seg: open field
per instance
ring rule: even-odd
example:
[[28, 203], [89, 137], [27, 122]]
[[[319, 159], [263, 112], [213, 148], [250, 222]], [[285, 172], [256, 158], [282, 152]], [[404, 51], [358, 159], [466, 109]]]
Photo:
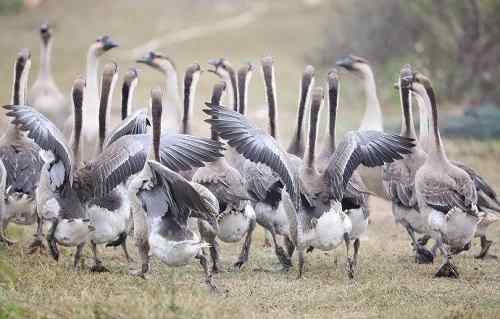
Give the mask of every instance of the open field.
[[[272, 249], [264, 249], [261, 228], [256, 232], [249, 263], [240, 271], [232, 271], [231, 266], [236, 259], [241, 245], [222, 245], [222, 259], [226, 272], [214, 276], [220, 292], [212, 295], [204, 283], [201, 268], [196, 264], [181, 268], [168, 268], [153, 259], [152, 270], [145, 280], [128, 276], [126, 261], [119, 249], [101, 249], [104, 264], [111, 269], [111, 273], [97, 274], [90, 273], [91, 253], [87, 247], [84, 252], [86, 266], [80, 271], [71, 270], [72, 250], [65, 249], [59, 263], [44, 255], [29, 255], [25, 252], [34, 232], [34, 227], [9, 227], [9, 236], [20, 241], [12, 247], [0, 246], [0, 318], [292, 318], [500, 318], [500, 262], [495, 260], [478, 261], [472, 256], [479, 251], [477, 241], [470, 251], [455, 259], [462, 277], [457, 280], [432, 278], [441, 260], [432, 265], [416, 265], [413, 261], [406, 233], [393, 222], [389, 203], [373, 198], [371, 223], [367, 239], [361, 243], [361, 258], [355, 279], [350, 282], [344, 272], [344, 248], [325, 253], [317, 251], [307, 255], [305, 277], [296, 281], [296, 267], [288, 273], [281, 273]], [[249, 60], [257, 64], [261, 55], [270, 54], [275, 58], [282, 139], [286, 141], [293, 128], [289, 123], [295, 113], [299, 77], [305, 63], [304, 59], [319, 45], [323, 31], [327, 24], [325, 11], [335, 8], [335, 4], [321, 2], [318, 6], [305, 5], [303, 1], [239, 2], [236, 6], [227, 5], [228, 1], [213, 7], [201, 0], [191, 0], [173, 6], [173, 1], [158, 0], [143, 2], [124, 0], [117, 6], [111, 1], [90, 0], [86, 1], [50, 1], [42, 8], [15, 16], [1, 17], [0, 56], [0, 101], [8, 102], [13, 58], [21, 47], [30, 47], [33, 53], [32, 81], [36, 75], [38, 48], [36, 28], [44, 20], [56, 23], [53, 72], [57, 82], [68, 94], [70, 84], [76, 75], [84, 73], [85, 49], [99, 34], [110, 33], [122, 46], [104, 59], [119, 62], [121, 75], [133, 62], [132, 50], [153, 39], [193, 26], [202, 26], [240, 15], [247, 7], [256, 12], [237, 29], [205, 34], [197, 38], [159, 46], [158, 50], [166, 53], [174, 59], [181, 70], [194, 60], [204, 65], [209, 58], [225, 56], [236, 65]], [[500, 191], [500, 175], [498, 171], [500, 155], [500, 141], [481, 142], [461, 140], [445, 142], [451, 158], [470, 164]], [[364, 104], [358, 89], [359, 81], [350, 77], [341, 80], [344, 102], [339, 110], [340, 130], [356, 127]], [[141, 71], [136, 100], [138, 105], [146, 105], [150, 86], [163, 83], [162, 76], [141, 66]], [[380, 96], [389, 121], [398, 121], [399, 105], [391, 83], [378, 83]], [[263, 118], [265, 102], [260, 75], [256, 72], [250, 86], [250, 104], [257, 107], [249, 110], [254, 120]], [[200, 105], [208, 96], [215, 77], [205, 73], [201, 78], [196, 102]], [[493, 225], [489, 232], [491, 239], [498, 243], [489, 251], [500, 256], [500, 225]], [[203, 114], [197, 110], [194, 121], [202, 124]], [[197, 133], [205, 132], [207, 126], [200, 124], [194, 128]], [[318, 81], [322, 80], [326, 70], [318, 70]], [[132, 239], [128, 245], [135, 254]], [[113, 104], [118, 105], [118, 91]]]

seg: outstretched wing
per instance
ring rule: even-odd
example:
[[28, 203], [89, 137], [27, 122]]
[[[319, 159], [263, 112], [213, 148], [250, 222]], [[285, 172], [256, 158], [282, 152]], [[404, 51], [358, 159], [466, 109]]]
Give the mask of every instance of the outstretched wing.
[[[104, 196], [121, 183], [126, 181], [129, 177], [141, 171], [146, 162], [152, 142], [150, 135], [127, 135], [120, 138], [109, 146], [95, 159], [79, 170], [75, 175], [75, 187], [79, 187], [82, 191], [82, 199], [87, 200], [91, 198]], [[222, 156], [221, 151], [223, 149], [220, 143], [197, 137], [186, 135], [175, 134], [175, 135], [162, 136], [160, 144], [161, 163], [170, 169], [175, 171], [204, 166], [204, 162], [211, 162]]]
[[127, 135], [146, 134], [147, 127], [150, 123], [147, 117], [147, 109], [143, 109], [137, 111], [130, 115], [121, 122], [106, 138], [104, 142], [104, 149], [121, 137]]
[[[56, 126], [42, 114], [30, 106], [22, 105], [8, 105], [3, 107], [8, 111], [6, 116], [13, 117], [12, 124], [17, 125], [23, 130], [28, 132], [28, 136], [43, 150], [52, 152], [55, 157], [56, 166], [49, 170], [51, 180], [56, 182], [54, 186], [58, 187], [67, 180], [71, 183], [73, 158], [71, 150], [65, 140], [64, 136]], [[62, 163], [62, 166], [56, 163], [58, 162]]]
[[182, 134], [165, 134], [161, 136], [160, 147], [160, 157], [161, 163], [170, 169], [176, 172], [181, 171], [188, 170], [195, 167], [203, 167], [205, 162], [212, 162], [223, 156], [222, 151], [224, 150], [223, 145], [219, 142], [205, 138]]
[[264, 131], [255, 127], [241, 114], [237, 112], [229, 110], [219, 105], [206, 103], [209, 108], [204, 110], [207, 114], [213, 116], [207, 120], [222, 138], [226, 140], [231, 147], [235, 148], [237, 152], [241, 154], [246, 158], [253, 162], [262, 163], [268, 166], [279, 175], [292, 199], [297, 199], [297, 194], [296, 185], [294, 176], [289, 167], [287, 156], [276, 141]]
[[390, 163], [395, 160], [402, 159], [402, 154], [409, 154], [415, 145], [413, 139], [375, 131], [351, 131], [346, 134], [336, 149], [330, 160], [326, 170], [324, 174], [329, 184], [330, 190], [335, 200], [341, 200], [347, 184], [356, 168], [361, 164], [370, 167], [382, 166], [385, 163]]

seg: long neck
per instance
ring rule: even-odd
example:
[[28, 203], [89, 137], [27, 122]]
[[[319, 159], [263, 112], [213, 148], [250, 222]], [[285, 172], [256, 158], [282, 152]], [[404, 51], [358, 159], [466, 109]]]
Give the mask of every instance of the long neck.
[[320, 107], [320, 101], [315, 101], [317, 102], [312, 102], [316, 105], [312, 105], [310, 115], [310, 121], [309, 134], [308, 145], [305, 157], [306, 167], [311, 168], [315, 168], [315, 155], [317, 136], [319, 111]]
[[371, 68], [367, 67], [363, 70], [363, 80], [365, 96], [366, 106], [364, 115], [360, 126], [360, 130], [372, 130], [383, 131], [383, 125], [382, 114], [379, 101], [377, 95], [375, 82], [373, 73]]
[[19, 62], [14, 65], [14, 73], [12, 90], [11, 99], [11, 104], [16, 105], [26, 105], [26, 98], [29, 75], [30, 63], [29, 61], [22, 65]]
[[133, 101], [133, 97], [135, 89], [135, 82], [126, 82], [123, 84], [122, 91], [122, 102], [121, 115], [121, 119], [124, 120], [130, 113], [132, 109]]
[[184, 82], [184, 105], [182, 122], [181, 133], [184, 134], [192, 134], [191, 123], [192, 112], [196, 90], [196, 80], [193, 75], [191, 77], [186, 76]]
[[328, 154], [332, 154], [335, 150], [336, 140], [336, 118], [338, 102], [338, 87], [332, 87], [328, 89], [328, 100], [329, 110], [328, 129], [326, 137], [325, 146], [323, 152], [328, 152]]
[[39, 81], [40, 80], [52, 80], [51, 73], [51, 59], [52, 43], [52, 39], [50, 39], [46, 45], [43, 40], [42, 42], [41, 40], [40, 55], [40, 68], [38, 76]]
[[275, 85], [274, 72], [271, 67], [268, 72], [264, 75], [264, 79], [266, 92], [266, 97], [268, 106], [269, 128], [269, 133], [273, 138], [278, 139], [278, 130], [276, 121], [277, 119], [277, 100], [276, 96]]
[[230, 69], [228, 77], [226, 80], [227, 94], [227, 98], [230, 104], [234, 105], [233, 106], [233, 110], [238, 113], [238, 84], [236, 80], [236, 75], [234, 71]]
[[80, 143], [81, 139], [81, 134], [83, 122], [82, 102], [83, 98], [81, 93], [73, 92], [74, 108], [74, 124], [72, 136], [72, 141], [71, 146], [74, 158], [74, 167], [77, 168], [80, 166], [81, 162], [82, 149], [83, 145]]
[[409, 89], [405, 88], [400, 88], [400, 100], [402, 113], [401, 134], [403, 136], [412, 138], [416, 138], [415, 128], [414, 125], [412, 113], [412, 109], [411, 98]]
[[432, 141], [433, 142], [429, 141], [429, 157], [443, 162], [447, 162], [447, 158], [440, 135], [439, 129], [438, 118], [438, 114], [436, 98], [432, 87], [426, 86], [426, 92], [430, 103], [431, 111], [431, 117], [430, 122], [431, 126], [430, 131], [430, 136], [429, 136]]
[[161, 132], [162, 110], [161, 101], [152, 100], [153, 105], [152, 107], [153, 129], [153, 150], [154, 158], [156, 161], [160, 161], [160, 153], [159, 149], [160, 143]]
[[238, 101], [239, 113], [243, 114], [244, 115], [246, 114], [246, 110], [248, 98], [248, 86], [250, 78], [250, 75], [248, 71], [244, 71], [242, 72], [238, 72]]
[[304, 138], [305, 136], [304, 119], [306, 112], [307, 107], [310, 103], [310, 93], [311, 89], [314, 84], [314, 78], [311, 78], [311, 80], [306, 82], [303, 77], [300, 86], [300, 92], [298, 108], [296, 120], [296, 125], [293, 137], [288, 150], [302, 158], [305, 146]]
[[166, 100], [167, 98], [166, 104], [169, 105], [173, 104], [176, 108], [180, 107], [181, 104], [179, 95], [178, 80], [177, 72], [173, 69], [172, 70], [168, 70], [166, 73]]
[[95, 50], [91, 47], [88, 51], [87, 55], [86, 68], [86, 86], [84, 98], [84, 108], [88, 114], [96, 114], [98, 111], [98, 107], [99, 103], [98, 98], [99, 94], [98, 87], [98, 59], [95, 54]]
[[425, 152], [428, 152], [429, 124], [430, 104], [427, 97], [425, 98], [417, 94], [413, 94], [416, 100], [419, 108], [419, 143], [422, 148]]
[[[222, 97], [223, 91], [218, 89], [217, 87], [216, 87], [212, 96], [211, 101], [212, 104], [219, 105]], [[211, 140], [215, 141], [219, 141], [219, 136], [213, 126], [211, 128]]]
[[99, 138], [97, 154], [99, 154], [102, 152], [104, 141], [106, 137], [107, 129], [107, 123], [109, 123], [110, 113], [110, 106], [112, 101], [113, 83], [114, 81], [111, 79], [103, 79], [102, 83], [100, 103], [99, 104]]

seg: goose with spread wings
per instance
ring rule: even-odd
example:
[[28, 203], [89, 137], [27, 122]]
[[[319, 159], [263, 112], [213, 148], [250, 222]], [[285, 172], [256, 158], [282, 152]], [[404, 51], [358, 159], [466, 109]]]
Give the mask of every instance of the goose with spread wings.
[[[346, 186], [355, 169], [361, 164], [373, 167], [402, 158], [402, 154], [407, 154], [414, 145], [413, 140], [395, 135], [372, 131], [347, 133], [332, 155], [326, 171], [320, 175], [313, 169], [308, 181], [303, 181], [303, 176], [299, 176], [291, 170], [288, 156], [281, 148], [279, 143], [262, 130], [255, 127], [242, 115], [217, 104], [205, 103], [209, 108], [204, 111], [212, 117], [207, 122], [211, 123], [213, 129], [243, 156], [251, 161], [266, 164], [279, 175], [287, 191], [286, 196], [290, 196], [293, 206], [287, 209], [291, 234], [298, 251], [299, 263], [299, 277], [303, 276], [304, 254], [305, 249], [311, 246], [323, 250], [331, 250], [344, 240], [349, 248], [349, 231], [338, 235], [331, 226], [338, 228], [339, 223], [346, 224], [350, 222], [342, 211], [341, 201]], [[314, 181], [318, 184], [314, 189], [308, 189], [309, 181]], [[349, 257], [348, 267], [352, 275], [352, 262]], [[343, 228], [349, 230], [348, 224]]]
[[[251, 236], [256, 224], [255, 214], [250, 204], [249, 200], [251, 197], [247, 189], [245, 181], [240, 171], [231, 166], [225, 158], [221, 158], [196, 171], [193, 177], [193, 181], [202, 185], [211, 191], [219, 201], [220, 209], [218, 216], [218, 230], [205, 221], [200, 220], [198, 224], [202, 238], [210, 244], [210, 252], [212, 263], [212, 270], [216, 272], [220, 271], [219, 246], [217, 239], [227, 243], [236, 243], [244, 239], [240, 254], [234, 266], [238, 268], [242, 267], [248, 260], [251, 242]], [[226, 83], [220, 82], [214, 86], [212, 97], [212, 102], [219, 103], [226, 89]], [[211, 136], [212, 141], [219, 141], [219, 135], [212, 129]]]
[[[156, 88], [151, 91], [151, 101], [153, 121], [153, 149], [154, 159], [148, 160], [143, 170], [132, 180], [129, 190], [132, 205], [134, 224], [134, 235], [141, 260], [141, 269], [133, 270], [132, 274], [144, 277], [149, 268], [149, 251], [164, 263], [170, 266], [182, 266], [187, 264], [195, 258], [199, 260], [205, 272], [207, 284], [215, 290], [207, 260], [202, 249], [208, 245], [205, 241], [200, 240], [197, 234], [188, 227], [188, 217], [194, 217], [207, 222], [217, 230], [217, 215], [219, 211], [219, 205], [217, 199], [208, 189], [201, 185], [187, 180], [179, 174], [161, 163], [160, 149], [161, 145], [161, 119], [162, 107], [160, 90]], [[213, 142], [214, 146], [219, 145], [218, 152], [222, 149], [220, 144]]]

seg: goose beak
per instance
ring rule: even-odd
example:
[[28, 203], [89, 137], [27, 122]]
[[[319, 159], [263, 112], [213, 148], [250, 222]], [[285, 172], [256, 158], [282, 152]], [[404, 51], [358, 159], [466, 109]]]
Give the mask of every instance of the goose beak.
[[154, 58], [152, 54], [149, 53], [136, 60], [136, 63], [140, 63], [148, 65], [152, 65], [153, 64], [153, 60]]
[[40, 35], [44, 44], [47, 45], [51, 37], [51, 30], [48, 24], [45, 23], [40, 26]]
[[208, 59], [208, 64], [213, 67], [213, 69], [211, 68], [207, 69], [207, 72], [212, 73], [216, 75], [220, 75], [217, 72], [218, 67], [219, 63], [219, 59], [210, 59], [209, 61]]
[[354, 62], [353, 59], [349, 56], [346, 57], [342, 58], [336, 61], [336, 65], [340, 67], [342, 67], [348, 70], [354, 70], [353, 65]]
[[115, 41], [108, 37], [108, 39], [107, 37], [103, 43], [103, 50], [106, 51], [107, 51], [119, 46]]

